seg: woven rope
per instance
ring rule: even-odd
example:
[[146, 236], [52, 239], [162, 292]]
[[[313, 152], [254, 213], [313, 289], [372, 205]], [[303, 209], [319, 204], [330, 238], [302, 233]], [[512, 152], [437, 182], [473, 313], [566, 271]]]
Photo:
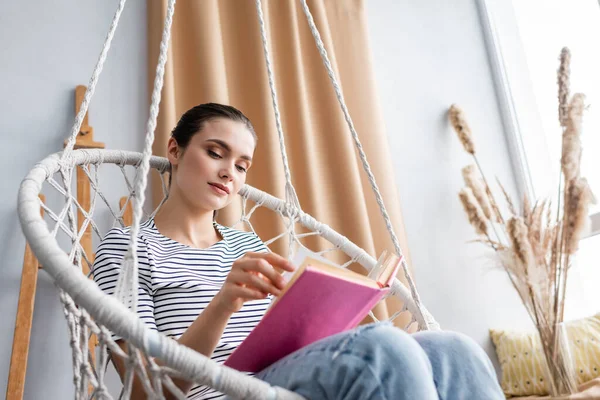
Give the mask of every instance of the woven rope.
[[[55, 225], [53, 229], [41, 218], [39, 211], [40, 203], [38, 197], [43, 181], [65, 198], [70, 195], [52, 176], [61, 173], [60, 155], [56, 154], [48, 157], [37, 165], [24, 180], [19, 195], [19, 214], [24, 232], [34, 252], [47, 271], [53, 276], [58, 286], [68, 294], [64, 299], [66, 314], [72, 334], [74, 373], [76, 384], [85, 398], [85, 380], [98, 389], [98, 397], [106, 392], [99, 370], [104, 364], [99, 364], [94, 371], [88, 368], [86, 356], [87, 342], [79, 327], [83, 322], [89, 331], [99, 335], [100, 347], [109, 348], [113, 354], [127, 357], [110, 338], [109, 330], [122, 337], [144, 356], [157, 357], [164, 361], [166, 366], [156, 371], [147, 378], [151, 381], [161, 380], [164, 386], [168, 386], [169, 371], [176, 371], [183, 376], [200, 384], [205, 384], [236, 398], [265, 398], [273, 389], [263, 382], [220, 366], [203, 356], [188, 349], [182, 349], [175, 342], [149, 330], [137, 315], [113, 297], [105, 295], [95, 284], [73, 268], [73, 260], [59, 247], [55, 237], [58, 232], [64, 232], [79, 246], [80, 232], [67, 232], [70, 228], [64, 221], [67, 217], [67, 208], [75, 207], [74, 201], [66, 201], [62, 209], [45, 214]], [[70, 158], [74, 166], [82, 165], [95, 173], [88, 174], [92, 189], [92, 204], [111, 209], [110, 201], [94, 201], [96, 197], [105, 200], [106, 197], [97, 192], [100, 188], [98, 169], [104, 165], [116, 164], [123, 170], [127, 166], [140, 166], [143, 155], [139, 153], [112, 150], [86, 149], [74, 151]], [[302, 211], [297, 209], [296, 218], [310, 232], [300, 235], [294, 235], [294, 244], [301, 245], [300, 239], [313, 235], [321, 236], [332, 244], [331, 250], [343, 251], [351, 259], [364, 266], [370, 272], [377, 261], [346, 238]], [[239, 222], [250, 224], [250, 219], [258, 208], [263, 207], [274, 211], [282, 218], [287, 218], [283, 214], [289, 210], [289, 205], [284, 201], [247, 185], [240, 192], [246, 206], [248, 201], [255, 203], [249, 210], [245, 207]], [[405, 305], [404, 311], [411, 312], [412, 320], [423, 326], [426, 322], [418, 317], [417, 310], [408, 290], [400, 284], [393, 292]], [[167, 159], [152, 156], [148, 163], [163, 175], [169, 168]], [[147, 372], [132, 360], [128, 365], [132, 370], [125, 381], [124, 394], [130, 390], [127, 384], [134, 373], [143, 376]], [[116, 222], [122, 217], [122, 210], [110, 210]], [[92, 231], [99, 238], [104, 237], [95, 224], [90, 221], [89, 225], [97, 227]], [[286, 231], [271, 240], [266, 241], [269, 245], [290, 232]], [[90, 210], [85, 218], [91, 220], [97, 214], [96, 210]], [[148, 383], [147, 391], [156, 390]], [[100, 321], [101, 326], [92, 321]], [[128, 176], [123, 173], [124, 181]]]
[[121, 15], [127, 0], [120, 0], [116, 11], [111, 22], [111, 24], [98, 60], [91, 77], [78, 114], [73, 125], [66, 145], [64, 150], [63, 157], [68, 157], [73, 149], [76, 141], [76, 138], [80, 131], [83, 120], [88, 110], [90, 102], [94, 92], [105, 61]]
[[130, 234], [130, 240], [127, 252], [124, 259], [115, 293], [120, 300], [131, 307], [134, 312], [137, 308], [138, 294], [138, 271], [137, 248], [138, 236], [142, 215], [142, 206], [145, 200], [145, 191], [147, 184], [147, 178], [150, 167], [149, 162], [152, 152], [152, 145], [154, 141], [156, 124], [164, 79], [164, 74], [170, 40], [170, 34], [173, 16], [175, 9], [175, 0], [169, 0], [160, 46], [160, 52], [157, 66], [147, 127], [143, 155], [134, 188], [133, 196], [136, 200], [133, 205], [133, 219]]
[[[426, 320], [425, 329], [436, 328], [436, 322], [420, 310], [421, 306], [420, 298], [408, 269], [407, 263], [402, 251], [380, 192], [355, 129], [340, 88], [332, 68], [326, 51], [315, 23], [305, 0], [301, 0], [302, 6], [312, 33], [335, 91], [338, 100], [360, 156], [363, 167], [366, 172], [388, 231], [397, 254], [402, 257], [402, 268], [421, 317]], [[299, 210], [300, 205], [294, 188], [292, 184], [278, 104], [273, 71], [266, 32], [261, 0], [255, 0], [266, 67], [279, 140], [280, 144], [280, 150], [284, 167], [286, 182], [286, 200], [294, 199], [292, 204]], [[288, 233], [292, 239], [293, 233], [293, 228], [296, 222], [291, 215], [289, 224], [291, 228]], [[375, 316], [371, 313], [371, 317], [376, 320]], [[400, 288], [397, 284], [395, 289]]]
[[[143, 153], [99, 150], [72, 150], [97, 84], [126, 0], [120, 0], [100, 55], [63, 152], [46, 158], [32, 169], [21, 185], [18, 206], [21, 225], [34, 253], [53, 277], [60, 289], [60, 298], [68, 325], [72, 350], [75, 398], [112, 399], [104, 382], [108, 350], [116, 357], [122, 357], [127, 368], [121, 397], [130, 398], [134, 374], [138, 376], [149, 399], [163, 398], [163, 389], [167, 388], [177, 399], [185, 399], [185, 395], [175, 386], [171, 378], [175, 377], [210, 386], [235, 398], [248, 399], [302, 399], [298, 395], [222, 366], [203, 356], [147, 328], [135, 312], [137, 305], [137, 240], [143, 213], [144, 196], [149, 168], [154, 167], [160, 172], [165, 196], [161, 205], [168, 195], [163, 175], [169, 166], [166, 160], [151, 156], [175, 4], [175, 0], [169, 0], [162, 36]], [[97, 203], [107, 206], [116, 221], [123, 225], [123, 210], [114, 211], [100, 189], [98, 170], [101, 165], [113, 163], [120, 167], [129, 193], [127, 202], [134, 200], [131, 238], [117, 286], [116, 297], [107, 296], [88, 278], [74, 271], [82, 269], [84, 260], [90, 267], [92, 255], [86, 254], [80, 242], [88, 227], [101, 239], [100, 229], [93, 219]], [[302, 211], [291, 179], [261, 3], [256, 0], [262, 41], [286, 180], [286, 201], [281, 200], [248, 186], [241, 190], [244, 207], [240, 221], [253, 229], [250, 219], [257, 207], [267, 207], [286, 220], [284, 232], [267, 241], [267, 246], [288, 235], [290, 258], [293, 245], [303, 246], [301, 239], [311, 235], [318, 235], [330, 241], [334, 246], [320, 253], [340, 250], [351, 258], [342, 267], [358, 262], [371, 272], [376, 261], [346, 238]], [[357, 137], [323, 46], [305, 1], [301, 1], [312, 30], [365, 167], [398, 254], [401, 253], [380, 195]], [[420, 304], [411, 280], [407, 274], [413, 295], [396, 279], [390, 292], [403, 300], [404, 308], [392, 316], [392, 320], [403, 312], [409, 311], [413, 317], [405, 328], [416, 321], [423, 330], [436, 325], [434, 320]], [[90, 210], [84, 210], [70, 191], [75, 166], [80, 166], [89, 180], [93, 194]], [[40, 204], [38, 196], [45, 181], [66, 199], [64, 205], [58, 213]], [[99, 343], [98, 366], [91, 365], [88, 347], [91, 333], [97, 335]], [[59, 246], [55, 236], [60, 232], [66, 234], [72, 243], [67, 255]], [[110, 331], [123, 337], [128, 345], [126, 353], [111, 338]], [[136, 177], [132, 185], [124, 170], [127, 165], [136, 167]], [[40, 205], [46, 210], [46, 216], [55, 222], [52, 231], [39, 213]], [[299, 235], [295, 233], [296, 222], [313, 231]], [[79, 211], [85, 220], [78, 229], [74, 211]], [[255, 201], [255, 206], [246, 211], [246, 200]], [[156, 365], [154, 357], [160, 358], [165, 366]], [[54, 174], [60, 175], [60, 183], [53, 178]], [[90, 385], [94, 389], [90, 397], [88, 392]]]
[[286, 183], [285, 193], [286, 201], [296, 208], [300, 210], [300, 204], [294, 187], [291, 180], [291, 175], [286, 148], [285, 141], [279, 108], [277, 94], [275, 85], [274, 76], [269, 49], [261, 0], [255, 1], [259, 23], [262, 44], [267, 71], [268, 79], [276, 125], [280, 146], [280, 151], [283, 164]]
[[390, 235], [396, 254], [402, 257], [402, 261], [401, 265], [406, 279], [409, 285], [412, 296], [417, 306], [422, 317], [425, 319], [425, 314], [421, 309], [421, 302], [413, 280], [410, 274], [397, 237], [395, 233], [381, 194], [377, 185], [359, 138], [344, 99], [341, 89], [334, 72], [326, 50], [307, 3], [306, 0], [300, 0], [311, 31], [333, 87], [337, 98], [357, 149], [364, 169], [367, 175], [381, 213], [384, 219], [386, 227]]

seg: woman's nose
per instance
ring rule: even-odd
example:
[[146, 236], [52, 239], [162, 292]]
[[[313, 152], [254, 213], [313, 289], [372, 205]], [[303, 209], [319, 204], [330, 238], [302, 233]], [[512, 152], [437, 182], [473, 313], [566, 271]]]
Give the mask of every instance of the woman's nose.
[[220, 172], [220, 177], [223, 179], [231, 179], [233, 175], [233, 167], [231, 166], [226, 166], [228, 167], [224, 167]]

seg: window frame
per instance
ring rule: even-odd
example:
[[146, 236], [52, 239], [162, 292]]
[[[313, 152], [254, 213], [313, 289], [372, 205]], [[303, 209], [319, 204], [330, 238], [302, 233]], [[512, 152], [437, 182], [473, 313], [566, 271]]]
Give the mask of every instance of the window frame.
[[[485, 44], [496, 91], [496, 95], [505, 132], [520, 199], [526, 194], [532, 199], [551, 195], [553, 190], [556, 193], [560, 168], [559, 161], [552, 163], [540, 116], [538, 111], [524, 51], [520, 40], [516, 16], [511, 3], [506, 1], [476, 0]], [[586, 238], [600, 233], [600, 210], [590, 215], [591, 227]], [[527, 136], [521, 133], [528, 132]]]

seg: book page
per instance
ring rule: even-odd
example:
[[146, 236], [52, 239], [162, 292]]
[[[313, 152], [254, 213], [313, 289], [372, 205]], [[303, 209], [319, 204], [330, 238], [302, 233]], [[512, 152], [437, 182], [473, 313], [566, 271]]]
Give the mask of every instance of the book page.
[[283, 271], [282, 276], [286, 284], [279, 297], [275, 296], [272, 301], [267, 311], [276, 303], [278, 299], [284, 295], [288, 288], [292, 285], [294, 280], [298, 278], [304, 269], [307, 260], [312, 259], [316, 260], [323, 264], [338, 268], [339, 268], [336, 264], [302, 246], [298, 246], [296, 252], [290, 261], [295, 267], [295, 271]]
[[296, 279], [301, 275], [305, 268], [309, 265], [320, 270], [322, 273], [366, 286], [379, 289], [380, 287], [377, 281], [367, 276], [362, 275], [346, 268], [343, 268], [331, 261], [318, 254], [303, 247], [299, 247], [292, 258], [292, 264], [297, 268], [292, 272], [284, 271], [282, 275], [286, 283], [286, 287], [282, 291], [280, 297], [274, 297], [269, 307], [269, 310], [278, 300], [278, 299], [285, 295], [286, 291], [291, 287]]
[[305, 248], [306, 247], [299, 246], [291, 261], [296, 268], [296, 270], [292, 272], [285, 271], [282, 275], [286, 283], [292, 280], [294, 275], [300, 272], [301, 268], [305, 262], [308, 258], [316, 260], [323, 264], [338, 268], [340, 268], [339, 266], [322, 256]]
[[402, 258], [393, 253], [388, 252], [384, 250], [379, 258], [377, 263], [369, 274], [369, 277], [380, 283], [383, 286], [388, 286], [392, 283], [398, 272]]

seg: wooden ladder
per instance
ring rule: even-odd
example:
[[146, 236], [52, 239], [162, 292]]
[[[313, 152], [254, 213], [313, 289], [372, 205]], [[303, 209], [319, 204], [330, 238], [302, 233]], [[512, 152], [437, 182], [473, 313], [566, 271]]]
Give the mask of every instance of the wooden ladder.
[[[34, 303], [37, 284], [38, 270], [42, 267], [31, 250], [30, 245], [26, 243], [14, 334], [6, 397], [7, 400], [22, 400], [24, 392], [27, 365], [33, 317]], [[93, 140], [93, 129], [88, 123], [88, 117], [87, 112], [76, 140], [75, 148], [105, 148], [104, 144]], [[77, 167], [77, 200], [84, 210], [89, 211], [90, 207], [90, 182], [84, 171]], [[91, 263], [94, 259], [91, 226], [88, 226], [80, 241], [85, 252], [89, 257]], [[120, 209], [126, 207], [123, 215], [123, 219], [126, 225], [130, 225], [132, 220], [132, 201], [127, 202], [127, 197], [122, 197], [119, 202]], [[75, 112], [78, 113], [87, 87], [80, 85], [75, 88]], [[95, 349], [97, 342], [95, 335], [90, 338], [89, 347], [90, 354], [92, 358], [91, 362], [95, 363]], [[78, 230], [86, 219], [78, 208], [77, 218]], [[85, 262], [82, 271], [86, 276], [89, 272], [89, 266]], [[45, 201], [44, 195], [40, 195], [41, 202]]]

